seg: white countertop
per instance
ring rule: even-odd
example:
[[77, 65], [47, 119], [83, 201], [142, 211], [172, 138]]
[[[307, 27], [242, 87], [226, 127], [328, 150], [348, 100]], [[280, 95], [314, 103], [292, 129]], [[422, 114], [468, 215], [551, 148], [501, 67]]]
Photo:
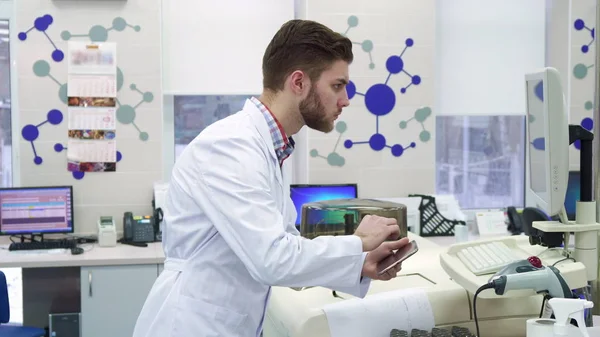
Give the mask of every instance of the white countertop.
[[118, 243], [116, 247], [101, 247], [96, 244], [82, 244], [79, 246], [85, 250], [82, 254], [72, 255], [70, 250], [22, 251], [9, 251], [7, 246], [11, 243], [8, 238], [0, 237], [0, 268], [5, 268], [18, 267], [25, 268], [48, 267], [87, 266], [123, 265], [140, 264], [159, 264], [164, 262], [164, 256], [161, 242], [151, 243], [146, 247], [137, 247]]
[[[9, 237], [0, 237], [0, 268], [22, 267], [26, 268], [47, 267], [86, 266], [142, 264], [160, 264], [164, 262], [164, 254], [161, 242], [151, 243], [146, 247], [137, 247], [118, 243], [116, 247], [101, 247], [96, 244], [81, 244], [80, 247], [84, 249], [84, 253], [73, 256], [69, 250], [19, 251], [8, 251]], [[445, 237], [417, 237], [410, 232], [408, 236], [419, 241], [420, 250], [419, 255], [431, 255], [432, 259], [439, 258], [439, 253], [455, 242], [455, 238], [451, 236]], [[468, 239], [473, 240], [479, 239], [475, 234]], [[411, 264], [407, 260], [406, 264]]]

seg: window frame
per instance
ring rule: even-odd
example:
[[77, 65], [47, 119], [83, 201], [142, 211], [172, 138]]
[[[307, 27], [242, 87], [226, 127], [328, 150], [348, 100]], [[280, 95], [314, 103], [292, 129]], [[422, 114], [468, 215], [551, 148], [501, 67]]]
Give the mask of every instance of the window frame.
[[175, 95], [171, 94], [163, 94], [163, 152], [162, 156], [163, 164], [163, 182], [169, 182], [171, 177], [172, 170], [175, 163], [175, 136], [174, 113], [174, 99]]
[[20, 138], [16, 135], [20, 135], [20, 127], [18, 93], [18, 86], [17, 47], [17, 28], [15, 20], [16, 16], [16, 7], [13, 0], [0, 0], [0, 20], [8, 20], [9, 24], [9, 47], [10, 67], [9, 71], [10, 81], [10, 87], [11, 107], [10, 111], [11, 119], [11, 152], [12, 166], [11, 168], [12, 186], [20, 186]]
[[[526, 116], [521, 114], [476, 115], [467, 114], [463, 115], [442, 115], [436, 116], [436, 132], [439, 119], [444, 118], [462, 118], [462, 143], [463, 173], [467, 172], [464, 168], [464, 163], [469, 163], [470, 150], [469, 144], [471, 143], [470, 134], [471, 124], [469, 120], [470, 117], [485, 117], [489, 118], [498, 117], [517, 117], [523, 119], [522, 132], [523, 146], [524, 146], [522, 155], [523, 165], [523, 170], [521, 178], [523, 184], [522, 188], [511, 190], [511, 198], [513, 198], [515, 193], [519, 193], [523, 199], [517, 204], [507, 205], [503, 207], [494, 205], [461, 205], [459, 197], [455, 194], [451, 193], [456, 199], [460, 206], [461, 210], [466, 214], [470, 215], [482, 210], [496, 210], [500, 211], [509, 206], [514, 206], [518, 208], [522, 208], [527, 206], [527, 157], [526, 153], [527, 149], [526, 126]], [[437, 160], [439, 151], [437, 142], [439, 138], [436, 137], [435, 152], [435, 160], [436, 164], [435, 173], [435, 193], [445, 194], [438, 189], [438, 182], [440, 178], [438, 164]], [[467, 180], [463, 178], [462, 189], [463, 193], [469, 190], [469, 184]]]

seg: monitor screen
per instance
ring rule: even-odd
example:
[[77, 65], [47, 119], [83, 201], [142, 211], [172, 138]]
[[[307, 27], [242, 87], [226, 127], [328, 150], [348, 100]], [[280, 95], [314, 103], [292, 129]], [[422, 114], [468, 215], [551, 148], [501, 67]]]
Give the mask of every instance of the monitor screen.
[[301, 223], [301, 217], [303, 204], [325, 200], [357, 198], [358, 196], [356, 184], [341, 184], [335, 185], [291, 185], [291, 198], [295, 206], [297, 212], [296, 225], [298, 227]]
[[545, 134], [546, 124], [544, 111], [543, 90], [543, 82], [540, 80], [529, 80], [526, 82], [527, 88], [527, 117], [529, 162], [530, 184], [531, 190], [543, 199], [545, 199], [546, 189], [546, 177]]
[[73, 225], [72, 186], [62, 186], [60, 187], [44, 187], [10, 188], [0, 189], [0, 234], [5, 235], [19, 235], [53, 233], [72, 233], [74, 230]]
[[580, 198], [580, 171], [570, 171], [569, 174], [566, 197], [565, 198], [565, 209], [569, 220], [575, 220], [576, 208], [576, 203]]

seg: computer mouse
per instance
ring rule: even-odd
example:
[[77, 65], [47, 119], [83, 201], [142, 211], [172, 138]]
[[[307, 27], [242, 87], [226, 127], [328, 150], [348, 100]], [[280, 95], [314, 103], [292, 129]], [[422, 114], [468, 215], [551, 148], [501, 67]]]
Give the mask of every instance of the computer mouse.
[[71, 249], [71, 254], [74, 255], [78, 255], [83, 253], [84, 251], [84, 249], [79, 247], [74, 247], [72, 248]]

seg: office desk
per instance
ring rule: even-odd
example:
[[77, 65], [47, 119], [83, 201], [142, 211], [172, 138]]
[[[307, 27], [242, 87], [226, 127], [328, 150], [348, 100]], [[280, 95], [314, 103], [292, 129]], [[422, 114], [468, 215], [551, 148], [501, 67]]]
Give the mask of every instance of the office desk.
[[130, 337], [138, 315], [151, 288], [162, 269], [164, 258], [161, 243], [152, 243], [145, 247], [137, 247], [119, 244], [115, 247], [100, 247], [95, 244], [84, 244], [80, 246], [86, 251], [78, 255], [72, 255], [69, 250], [54, 252], [31, 252], [25, 251], [9, 252], [7, 248], [10, 241], [3, 237], [0, 241], [0, 268], [22, 268], [23, 286], [23, 324], [46, 328], [48, 324], [48, 313], [81, 313], [81, 326], [82, 336], [89, 337], [103, 336], [120, 337]]

